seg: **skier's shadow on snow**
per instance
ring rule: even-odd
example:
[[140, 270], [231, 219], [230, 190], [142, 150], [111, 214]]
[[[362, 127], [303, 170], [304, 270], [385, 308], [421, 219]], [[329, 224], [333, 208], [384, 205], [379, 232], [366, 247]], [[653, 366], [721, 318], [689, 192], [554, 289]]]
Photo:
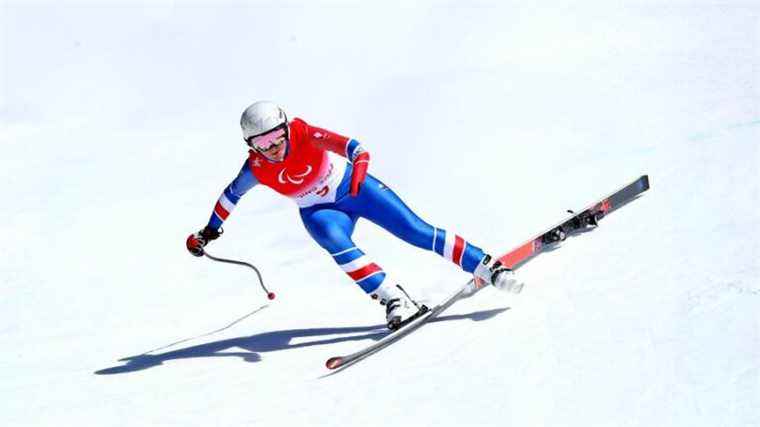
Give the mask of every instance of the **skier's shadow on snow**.
[[[145, 370], [162, 364], [167, 361], [183, 359], [215, 357], [235, 357], [247, 362], [258, 362], [262, 361], [261, 353], [331, 344], [349, 341], [356, 341], [369, 339], [378, 340], [388, 334], [384, 324], [375, 326], [302, 329], [297, 329], [269, 332], [243, 337], [222, 340], [156, 354], [143, 354], [119, 359], [125, 364], [96, 371], [95, 375], [104, 375], [121, 374]], [[475, 321], [481, 321], [489, 319], [510, 309], [508, 307], [474, 312], [467, 314], [441, 316], [431, 322], [437, 322], [468, 319]], [[309, 342], [292, 343], [293, 339], [315, 337]], [[334, 336], [329, 338], [318, 339], [325, 336]], [[230, 351], [234, 349], [241, 351]]]

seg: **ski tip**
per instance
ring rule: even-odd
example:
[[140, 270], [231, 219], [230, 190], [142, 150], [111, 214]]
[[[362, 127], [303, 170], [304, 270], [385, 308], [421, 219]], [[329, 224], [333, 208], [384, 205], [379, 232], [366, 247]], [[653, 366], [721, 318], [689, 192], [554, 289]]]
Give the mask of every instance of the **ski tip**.
[[328, 359], [326, 363], [326, 367], [329, 369], [335, 369], [339, 367], [343, 364], [343, 357], [333, 357], [329, 359]]

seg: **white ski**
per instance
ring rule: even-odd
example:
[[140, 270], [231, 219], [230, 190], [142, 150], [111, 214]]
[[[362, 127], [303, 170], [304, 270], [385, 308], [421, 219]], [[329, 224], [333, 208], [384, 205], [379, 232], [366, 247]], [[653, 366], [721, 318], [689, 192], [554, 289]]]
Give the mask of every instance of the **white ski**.
[[474, 280], [470, 280], [467, 284], [441, 303], [435, 306], [397, 331], [392, 332], [373, 344], [354, 353], [342, 356], [331, 357], [326, 363], [327, 368], [333, 370], [341, 370], [369, 356], [393, 343], [410, 334], [420, 327], [437, 317], [441, 313], [452, 305], [458, 300], [466, 296], [468, 296], [485, 286], [476, 284]]
[[[557, 225], [546, 230], [499, 258], [503, 265], [516, 270], [526, 262], [532, 259], [546, 248], [564, 240], [568, 236], [589, 229], [596, 228], [600, 220], [613, 211], [633, 200], [650, 188], [648, 175], [644, 175], [596, 202], [589, 205], [583, 210], [577, 213], [570, 211], [571, 215]], [[487, 285], [478, 280], [473, 279], [451, 296], [425, 313], [410, 322], [398, 331], [392, 332], [371, 345], [351, 354], [329, 358], [326, 363], [326, 367], [331, 370], [339, 371], [373, 354], [408, 335], [435, 318], [461, 298], [469, 297]]]

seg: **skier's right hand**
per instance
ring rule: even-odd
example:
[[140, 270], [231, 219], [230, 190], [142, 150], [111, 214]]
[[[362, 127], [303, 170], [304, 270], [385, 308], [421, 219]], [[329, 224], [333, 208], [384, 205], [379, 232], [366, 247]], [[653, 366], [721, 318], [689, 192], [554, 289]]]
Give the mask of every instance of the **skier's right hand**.
[[193, 234], [189, 235], [186, 241], [186, 246], [189, 252], [193, 255], [199, 257], [204, 254], [204, 247], [211, 241], [216, 239], [221, 235], [220, 231], [208, 226], [205, 227], [205, 228]]

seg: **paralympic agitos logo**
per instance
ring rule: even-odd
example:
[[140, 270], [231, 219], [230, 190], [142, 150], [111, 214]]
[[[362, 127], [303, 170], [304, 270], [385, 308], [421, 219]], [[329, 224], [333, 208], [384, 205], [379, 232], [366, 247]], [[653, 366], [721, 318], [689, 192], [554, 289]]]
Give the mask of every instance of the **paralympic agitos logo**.
[[292, 175], [288, 174], [285, 168], [281, 170], [278, 176], [278, 182], [282, 184], [286, 184], [286, 181], [296, 185], [304, 183], [304, 177], [310, 174], [313, 169], [311, 166], [307, 165], [306, 168], [307, 168], [305, 172], [291, 176]]

